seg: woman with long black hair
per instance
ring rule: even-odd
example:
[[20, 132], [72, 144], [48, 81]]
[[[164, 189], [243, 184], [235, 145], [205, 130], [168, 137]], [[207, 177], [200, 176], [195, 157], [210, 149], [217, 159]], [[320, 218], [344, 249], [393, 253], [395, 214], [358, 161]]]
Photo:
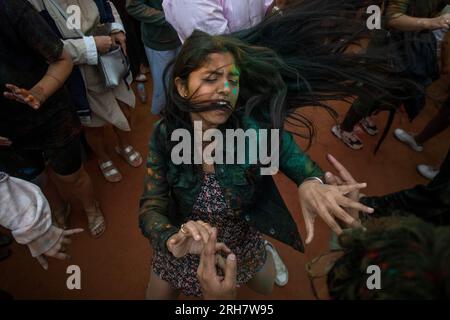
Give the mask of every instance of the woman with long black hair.
[[[217, 250], [227, 255], [233, 252], [238, 262], [237, 284], [247, 284], [257, 292], [268, 294], [272, 291], [274, 280], [274, 266], [272, 254], [265, 246], [262, 234], [275, 238], [300, 251], [304, 249], [298, 230], [270, 175], [262, 175], [263, 163], [249, 161], [252, 140], [246, 142], [244, 162], [239, 164], [214, 162], [202, 158], [200, 163], [194, 165], [197, 149], [203, 154], [205, 150], [219, 144], [219, 140], [203, 144], [195, 144], [197, 134], [203, 136], [211, 129], [220, 136], [231, 129], [281, 130], [280, 138], [269, 144], [267, 149], [279, 152], [279, 169], [296, 183], [307, 232], [306, 243], [310, 243], [314, 235], [314, 218], [319, 215], [335, 233], [342, 233], [336, 218], [351, 226], [359, 226], [359, 222], [350, 216], [343, 208], [360, 210], [369, 214], [373, 210], [347, 198], [345, 194], [365, 187], [365, 184], [354, 184], [345, 188], [323, 184], [321, 169], [301, 151], [290, 134], [282, 130], [286, 119], [291, 119], [308, 128], [310, 139], [313, 128], [309, 120], [297, 112], [298, 106], [321, 106], [332, 112], [327, 102], [335, 99], [345, 100], [356, 94], [368, 94], [378, 98], [389, 97], [391, 88], [401, 92], [403, 80], [391, 76], [381, 58], [347, 53], [346, 48], [360, 38], [361, 21], [354, 18], [354, 9], [361, 5], [351, 1], [319, 1], [320, 12], [316, 6], [318, 1], [304, 1], [282, 14], [271, 17], [253, 29], [229, 36], [213, 36], [197, 31], [188, 38], [173, 65], [167, 92], [167, 104], [161, 121], [156, 124], [150, 143], [147, 163], [148, 173], [141, 202], [140, 225], [144, 235], [150, 239], [154, 248], [153, 267], [147, 294], [148, 299], [173, 299], [181, 292], [187, 295], [201, 295], [201, 288], [196, 276], [200, 253], [214, 227], [218, 228]], [[194, 141], [195, 148], [180, 150], [176, 141], [181, 129], [188, 133], [189, 142]], [[242, 157], [227, 145], [215, 150], [215, 155], [222, 153]], [[257, 141], [265, 140], [258, 130]], [[185, 160], [180, 162], [173, 157], [178, 155]], [[357, 86], [364, 79], [365, 87]]]

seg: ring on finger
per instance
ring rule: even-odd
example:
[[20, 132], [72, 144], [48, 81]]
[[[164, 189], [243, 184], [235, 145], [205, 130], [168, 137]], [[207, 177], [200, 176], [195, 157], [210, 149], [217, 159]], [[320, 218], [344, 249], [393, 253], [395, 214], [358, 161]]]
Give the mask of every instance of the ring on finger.
[[183, 234], [187, 234], [187, 232], [185, 228], [185, 224], [182, 224], [180, 230]]

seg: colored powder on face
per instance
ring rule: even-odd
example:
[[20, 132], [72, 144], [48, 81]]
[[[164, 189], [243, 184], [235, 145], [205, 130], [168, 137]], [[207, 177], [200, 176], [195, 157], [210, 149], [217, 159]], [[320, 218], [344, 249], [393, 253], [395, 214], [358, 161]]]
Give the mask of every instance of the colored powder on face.
[[228, 89], [229, 87], [229, 83], [227, 80], [225, 83], [225, 89]]
[[237, 89], [239, 88], [235, 87], [232, 92], [232, 93], [235, 97], [237, 94]]
[[236, 65], [234, 63], [232, 66], [231, 73], [232, 73], [237, 76], [240, 77], [240, 72]]

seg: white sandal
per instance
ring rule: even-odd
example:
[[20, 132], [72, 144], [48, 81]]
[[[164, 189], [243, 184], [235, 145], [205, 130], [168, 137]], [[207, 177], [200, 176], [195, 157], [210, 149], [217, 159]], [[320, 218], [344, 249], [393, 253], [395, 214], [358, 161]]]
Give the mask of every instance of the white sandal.
[[95, 205], [95, 211], [93, 212], [87, 212], [86, 210], [86, 214], [88, 219], [88, 226], [90, 233], [93, 238], [98, 238], [103, 235], [106, 230], [106, 221], [100, 207], [99, 203], [96, 200]]
[[118, 146], [115, 147], [116, 152], [124, 158], [127, 163], [131, 166], [136, 168], [141, 166], [143, 161], [142, 158], [141, 154], [137, 151], [130, 145], [122, 149]]
[[[103, 175], [108, 182], [112, 182], [113, 183], [118, 182], [122, 180], [122, 176], [118, 170], [115, 166], [112, 161], [108, 161], [101, 163], [99, 163], [99, 166]], [[115, 176], [118, 178], [113, 178], [111, 177]]]

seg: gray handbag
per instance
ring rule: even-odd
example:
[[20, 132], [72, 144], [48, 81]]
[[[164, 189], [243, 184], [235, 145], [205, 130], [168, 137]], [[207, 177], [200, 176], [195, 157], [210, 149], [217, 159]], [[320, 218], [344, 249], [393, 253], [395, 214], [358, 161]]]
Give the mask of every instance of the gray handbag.
[[117, 87], [130, 71], [130, 65], [128, 59], [124, 53], [121, 47], [117, 45], [112, 48], [109, 52], [105, 54], [99, 55], [98, 62], [98, 66], [101, 72], [105, 85], [105, 87], [109, 89]]
[[[117, 45], [112, 47], [108, 53], [98, 55], [98, 67], [107, 89], [111, 89], [117, 87], [120, 83], [121, 80], [125, 80], [125, 78], [131, 71], [129, 60], [120, 46]], [[111, 31], [111, 24], [107, 23], [98, 27], [94, 35], [109, 35]], [[58, 3], [53, 0], [49, 0], [58, 10], [67, 22], [67, 16]], [[80, 30], [76, 29], [76, 31], [81, 38], [85, 36]]]

